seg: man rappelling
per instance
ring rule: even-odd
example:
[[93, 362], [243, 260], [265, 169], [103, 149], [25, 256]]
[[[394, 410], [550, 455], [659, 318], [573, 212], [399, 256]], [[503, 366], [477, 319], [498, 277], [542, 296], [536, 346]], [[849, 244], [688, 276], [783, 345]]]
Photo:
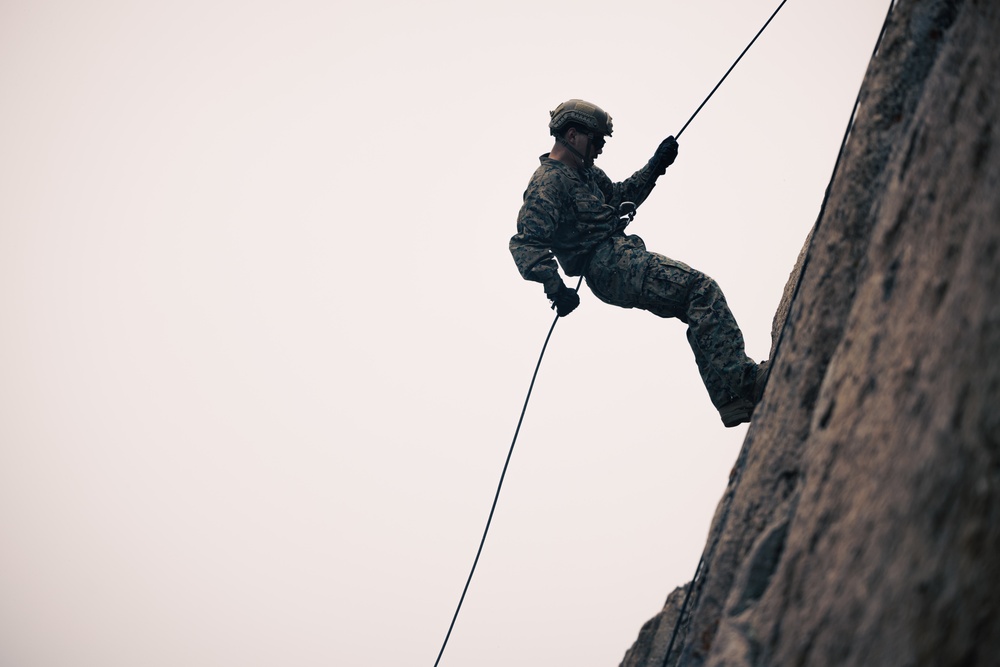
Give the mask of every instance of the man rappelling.
[[626, 180], [615, 183], [594, 163], [612, 132], [612, 118], [600, 108], [583, 100], [571, 99], [550, 112], [549, 130], [556, 140], [550, 152], [540, 157], [540, 165], [529, 180], [517, 221], [517, 232], [508, 245], [523, 279], [541, 283], [559, 317], [567, 316], [580, 304], [578, 293], [564, 283], [557, 266], [570, 276], [583, 276], [592, 292], [603, 302], [625, 308], [639, 308], [664, 318], [676, 318], [688, 325], [687, 336], [706, 389], [726, 428], [749, 422], [767, 380], [767, 361], [758, 364], [746, 355], [743, 335], [716, 281], [683, 263], [649, 251], [639, 236], [624, 233], [624, 214], [630, 214], [647, 199], [657, 180], [676, 159], [679, 146], [672, 136], [663, 140], [648, 163]]

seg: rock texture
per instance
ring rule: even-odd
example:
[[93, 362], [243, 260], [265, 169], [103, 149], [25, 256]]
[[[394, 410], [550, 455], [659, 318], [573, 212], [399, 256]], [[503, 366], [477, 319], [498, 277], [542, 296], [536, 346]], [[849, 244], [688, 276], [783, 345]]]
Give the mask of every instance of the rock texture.
[[[715, 516], [700, 570], [668, 664], [685, 666], [1000, 665], [1000, 141], [1000, 3], [995, 0], [904, 0], [895, 5], [862, 87], [856, 119], [822, 212], [793, 273], [775, 324], [772, 377]], [[622, 667], [661, 667], [685, 591], [678, 588], [625, 656]]]

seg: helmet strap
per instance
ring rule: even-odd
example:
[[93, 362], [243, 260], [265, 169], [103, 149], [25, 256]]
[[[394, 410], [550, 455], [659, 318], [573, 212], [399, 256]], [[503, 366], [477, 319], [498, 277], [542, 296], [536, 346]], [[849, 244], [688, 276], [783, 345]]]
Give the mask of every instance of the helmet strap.
[[579, 159], [583, 168], [592, 166], [592, 162], [588, 163], [586, 155], [590, 153], [593, 137], [592, 133], [587, 133], [587, 142], [584, 153], [582, 153], [573, 146], [565, 139], [564, 135], [557, 136], [557, 142], [562, 145]]

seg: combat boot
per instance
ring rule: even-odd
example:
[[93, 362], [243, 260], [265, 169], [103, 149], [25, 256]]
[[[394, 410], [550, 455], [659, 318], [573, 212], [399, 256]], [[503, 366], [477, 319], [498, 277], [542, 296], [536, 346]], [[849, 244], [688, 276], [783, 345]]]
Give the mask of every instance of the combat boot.
[[763, 360], [758, 366], [754, 389], [754, 396], [753, 400], [755, 405], [761, 400], [769, 378], [770, 370], [770, 365], [769, 360]]
[[730, 428], [750, 421], [756, 405], [761, 399], [769, 377], [770, 367], [769, 361], [765, 360], [758, 365], [755, 381], [750, 398], [742, 397], [734, 399], [719, 409], [721, 419], [725, 427]]
[[754, 403], [745, 398], [737, 398], [723, 406], [719, 410], [720, 416], [725, 427], [730, 428], [750, 421], [755, 405]]

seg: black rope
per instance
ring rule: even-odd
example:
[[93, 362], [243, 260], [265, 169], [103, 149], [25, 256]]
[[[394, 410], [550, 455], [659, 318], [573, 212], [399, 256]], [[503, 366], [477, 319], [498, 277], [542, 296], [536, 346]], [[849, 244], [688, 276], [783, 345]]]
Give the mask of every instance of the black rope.
[[[861, 91], [859, 90], [846, 128], [829, 183], [825, 191], [810, 243], [810, 247], [807, 251], [789, 302], [789, 313], [798, 295], [802, 280], [811, 252], [811, 248], [824, 215], [834, 181], [839, 169], [845, 148], [852, 129], [861, 100]], [[692, 579], [673, 629], [668, 647], [661, 666], [667, 667], [679, 629], [684, 619], [688, 604], [696, 585], [703, 586], [707, 576], [702, 570], [714, 551], [714, 544], [707, 546], [700, 559]], [[746, 442], [737, 462], [735, 477], [732, 484], [731, 498], [734, 497], [740, 481], [748, 451]], [[872, 58], [877, 54], [884, 36], [896, 1], [891, 0], [888, 10], [874, 48]], [[776, 343], [773, 357], [777, 358], [790, 318], [786, 316]], [[726, 506], [719, 523], [721, 531], [725, 526], [731, 506], [731, 502]], [[698, 581], [699, 573], [703, 578]]]
[[705, 105], [752, 46], [788, 0], [783, 0], [780, 4], [737, 58], [712, 90], [699, 106], [677, 134], [676, 133], [675, 138], [679, 138], [683, 132], [694, 119]]
[[[503, 483], [521, 427], [544, 354], [559, 317], [557, 314], [549, 329], [536, 364], [515, 431], [503, 468], [486, 524], [474, 561], [463, 590], [461, 597], [434, 665], [438, 666], [453, 629], [478, 563], [497, 505]], [[577, 286], [578, 291], [583, 279], [582, 275]]]
[[[680, 136], [722, 84], [787, 2], [787, 0], [782, 1], [714, 87], [677, 134], [676, 138]], [[703, 552], [684, 598], [683, 602], [673, 629], [663, 663], [664, 667], [666, 667], [674, 646], [681, 623], [686, 613], [687, 608], [694, 589], [705, 562], [705, 553]]]
[[[543, 357], [559, 316], [557, 315], [549, 329], [536, 365], [508, 453], [503, 468], [485, 528], [470, 572], [434, 666], [438, 667], [441, 658], [449, 640], [478, 563], [497, 505], [502, 486], [512, 455]], [[763, 32], [787, 1], [783, 0], [780, 4], [715, 86], [675, 136], [678, 139], [684, 131], [710, 99]], [[577, 293], [584, 282], [581, 275], [576, 287]], [[690, 596], [690, 589], [685, 600], [685, 607]], [[677, 629], [675, 625], [674, 634], [676, 635]], [[702, 566], [699, 561], [699, 571]], [[674, 642], [671, 638], [671, 648]], [[683, 616], [684, 609], [680, 612]]]

